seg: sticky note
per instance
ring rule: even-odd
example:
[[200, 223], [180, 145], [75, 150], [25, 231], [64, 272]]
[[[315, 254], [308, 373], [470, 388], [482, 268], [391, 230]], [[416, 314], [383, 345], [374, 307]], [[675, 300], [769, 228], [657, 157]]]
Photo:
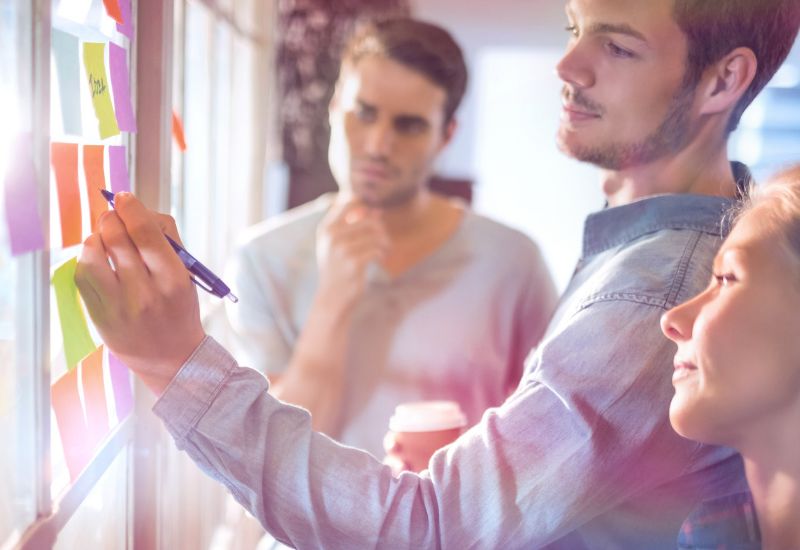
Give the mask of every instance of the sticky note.
[[80, 84], [79, 39], [72, 35], [53, 28], [51, 36], [51, 47], [56, 68], [61, 109], [61, 115], [65, 134], [80, 136], [82, 132], [80, 101]]
[[103, 366], [103, 345], [81, 362], [80, 368], [87, 427], [90, 442], [93, 448], [108, 435], [110, 428], [105, 392]]
[[78, 296], [78, 292], [74, 279], [77, 262], [77, 258], [72, 258], [55, 270], [52, 280], [56, 297], [56, 302], [62, 333], [67, 366], [68, 369], [74, 369], [81, 360], [93, 352], [97, 347], [92, 340], [82, 306]]
[[28, 252], [42, 249], [44, 245], [44, 236], [39, 212], [36, 185], [35, 168], [32, 153], [32, 137], [30, 133], [18, 134], [13, 147], [4, 181], [4, 194], [5, 208], [12, 254], [16, 256]]
[[187, 148], [182, 120], [173, 108], [172, 117], [172, 131], [174, 140], [178, 147], [179, 147], [180, 151], [185, 152]]
[[113, 43], [109, 43], [109, 68], [117, 122], [120, 130], [128, 132], [136, 132], [136, 122], [131, 100], [128, 67], [126, 59], [126, 50]]
[[91, 457], [91, 445], [88, 439], [88, 430], [78, 391], [78, 368], [69, 371], [56, 381], [51, 387], [51, 405], [54, 412], [65, 457], [71, 480], [75, 481], [82, 470], [88, 463]]
[[101, 145], [85, 145], [83, 149], [83, 160], [87, 195], [90, 209], [91, 229], [93, 233], [96, 229], [96, 223], [101, 214], [108, 210], [108, 203], [99, 191], [105, 189], [106, 185], [104, 171], [104, 147]]
[[126, 155], [126, 148], [123, 146], [108, 146], [111, 192], [116, 193], [124, 191], [131, 191], [129, 173], [127, 168]]
[[133, 26], [131, 3], [131, 0], [119, 0], [119, 5], [123, 20], [122, 24], [117, 23], [117, 30], [132, 40], [134, 31]]
[[133, 396], [129, 370], [116, 356], [109, 352], [108, 357], [109, 371], [114, 397], [114, 401], [117, 417], [120, 422], [132, 412], [133, 408]]
[[103, 139], [120, 134], [112, 104], [108, 78], [106, 72], [104, 57], [105, 43], [84, 42], [83, 47], [83, 57], [94, 109], [98, 120], [100, 136]]
[[124, 23], [124, 21], [120, 6], [118, 0], [102, 0], [105, 7], [107, 14], [114, 19], [119, 23]]
[[92, 7], [92, 0], [59, 0], [59, 4], [57, 9], [55, 12], [58, 16], [80, 24], [84, 24]]
[[74, 143], [63, 143], [53, 142], [51, 146], [51, 162], [55, 176], [61, 224], [62, 246], [66, 247], [82, 243], [82, 226], [80, 192], [78, 185], [78, 145]]

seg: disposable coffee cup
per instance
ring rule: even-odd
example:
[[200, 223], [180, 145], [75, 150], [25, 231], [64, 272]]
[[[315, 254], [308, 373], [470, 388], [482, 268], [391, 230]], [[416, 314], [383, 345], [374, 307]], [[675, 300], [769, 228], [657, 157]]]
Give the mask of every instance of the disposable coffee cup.
[[435, 451], [457, 439], [467, 424], [467, 419], [457, 402], [449, 401], [421, 401], [405, 403], [397, 406], [394, 413], [389, 422], [389, 428], [395, 435], [395, 440], [400, 448], [408, 468], [414, 471], [420, 471], [427, 467], [429, 459]]

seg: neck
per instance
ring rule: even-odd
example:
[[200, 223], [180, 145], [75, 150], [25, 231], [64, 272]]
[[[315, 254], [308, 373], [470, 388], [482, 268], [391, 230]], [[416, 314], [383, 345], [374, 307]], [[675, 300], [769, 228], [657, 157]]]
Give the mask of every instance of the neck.
[[[767, 425], [751, 426], [747, 431], [755, 435], [736, 444], [743, 454], [746, 475], [753, 497], [762, 537], [762, 542], [764, 550], [791, 548], [800, 548], [800, 524], [796, 521], [800, 516], [800, 441], [791, 435], [796, 432], [796, 422], [787, 417], [783, 421], [771, 422]], [[789, 415], [796, 419], [798, 415]]]
[[387, 208], [381, 210], [381, 216], [390, 238], [395, 239], [407, 236], [427, 226], [434, 210], [435, 198], [428, 190], [423, 188], [407, 202]]
[[702, 135], [703, 131], [686, 147], [676, 154], [645, 164], [617, 171], [604, 171], [602, 177], [603, 190], [610, 206], [620, 206], [649, 196], [661, 194], [692, 194], [731, 197], [736, 197], [736, 184], [727, 154], [727, 139], [714, 140]]

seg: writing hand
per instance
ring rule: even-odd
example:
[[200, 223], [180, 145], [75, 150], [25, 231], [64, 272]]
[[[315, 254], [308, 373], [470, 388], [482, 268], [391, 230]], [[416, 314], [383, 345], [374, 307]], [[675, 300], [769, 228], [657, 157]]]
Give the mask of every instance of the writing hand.
[[98, 221], [97, 231], [86, 239], [78, 263], [75, 280], [90, 316], [107, 347], [157, 394], [161, 393], [205, 337], [200, 318], [197, 294], [187, 271], [165, 238], [164, 232], [180, 243], [174, 221], [171, 217], [156, 214], [148, 210], [130, 193], [118, 193], [115, 200], [115, 210], [104, 213]]

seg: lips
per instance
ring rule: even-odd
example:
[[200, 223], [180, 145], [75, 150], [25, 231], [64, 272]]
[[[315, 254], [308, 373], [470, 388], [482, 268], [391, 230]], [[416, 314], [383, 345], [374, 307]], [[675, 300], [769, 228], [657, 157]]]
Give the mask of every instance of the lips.
[[688, 361], [676, 360], [674, 364], [674, 370], [672, 378], [673, 384], [677, 382], [685, 379], [694, 375], [698, 370], [696, 366]]
[[571, 122], [580, 122], [598, 119], [601, 118], [599, 114], [589, 111], [572, 103], [564, 103], [562, 109], [562, 118]]

